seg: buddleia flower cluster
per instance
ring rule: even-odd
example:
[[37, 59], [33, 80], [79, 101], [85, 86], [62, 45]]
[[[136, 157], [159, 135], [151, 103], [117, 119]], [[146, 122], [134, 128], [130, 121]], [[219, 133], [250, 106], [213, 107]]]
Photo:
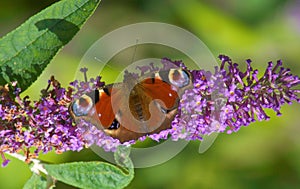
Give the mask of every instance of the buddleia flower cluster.
[[186, 91], [181, 100], [179, 113], [172, 123], [171, 135], [174, 140], [183, 139], [189, 140], [202, 139], [203, 135], [208, 135], [214, 132], [225, 132], [229, 133], [236, 132], [243, 126], [247, 126], [251, 123], [257, 121], [268, 120], [271, 118], [266, 114], [265, 109], [272, 109], [276, 112], [277, 116], [281, 115], [280, 109], [283, 104], [291, 104], [293, 101], [300, 102], [299, 94], [300, 90], [295, 88], [300, 82], [299, 76], [292, 75], [290, 69], [282, 67], [282, 61], [280, 60], [275, 63], [269, 62], [264, 74], [258, 78], [258, 70], [251, 67], [251, 60], [246, 60], [247, 67], [245, 71], [239, 70], [239, 64], [233, 62], [228, 56], [220, 55], [221, 67], [215, 67], [215, 73], [203, 70], [195, 70], [191, 71], [194, 77], [194, 88]]
[[[246, 126], [257, 120], [267, 120], [271, 118], [265, 113], [265, 109], [273, 109], [277, 115], [281, 115], [280, 109], [283, 104], [290, 104], [294, 101], [300, 102], [299, 94], [300, 90], [294, 88], [300, 84], [299, 77], [291, 74], [290, 70], [283, 67], [281, 60], [274, 64], [270, 61], [262, 77], [258, 77], [258, 71], [251, 66], [251, 60], [246, 61], [247, 68], [243, 72], [237, 63], [233, 63], [229, 57], [220, 54], [219, 58], [221, 62], [220, 67], [216, 67], [214, 72], [202, 70], [189, 70], [193, 77], [193, 88], [185, 91], [179, 103], [178, 112], [169, 129], [151, 135], [140, 137], [141, 142], [148, 137], [157, 141], [164, 140], [170, 138], [175, 141], [180, 139], [189, 140], [202, 140], [203, 136], [216, 132], [223, 132], [230, 133], [238, 131], [242, 126]], [[21, 91], [14, 82], [1, 87], [0, 92], [0, 154], [3, 160], [2, 166], [6, 166], [9, 160], [5, 157], [5, 153], [23, 153], [29, 163], [31, 158], [37, 158], [40, 153], [46, 153], [53, 150], [57, 153], [68, 151], [78, 151], [95, 144], [107, 151], [115, 151], [119, 145], [129, 146], [137, 141], [122, 142], [107, 135], [100, 129], [86, 121], [82, 120], [78, 123], [74, 123], [69, 112], [69, 104], [75, 99], [84, 94], [104, 86], [100, 76], [88, 79], [86, 68], [81, 68], [84, 77], [83, 81], [74, 80], [67, 88], [63, 88], [55, 78], [51, 77], [46, 88], [41, 91], [40, 99], [32, 102], [28, 96], [20, 98]], [[183, 62], [165, 58], [161, 60], [162, 66], [154, 71], [179, 67], [187, 69]], [[125, 77], [129, 74], [139, 78], [142, 74], [125, 72]]]
[[32, 102], [28, 96], [21, 98], [20, 95], [21, 89], [17, 87], [16, 82], [2, 87], [0, 97], [1, 101], [0, 108], [0, 114], [1, 118], [0, 123], [0, 153], [3, 159], [2, 165], [4, 166], [9, 162], [4, 155], [5, 152], [14, 153], [20, 153], [24, 154], [29, 162], [31, 158], [35, 158], [38, 157], [39, 153], [46, 153], [52, 150], [56, 150], [56, 153], [61, 153], [69, 150], [80, 151], [84, 145], [84, 141], [78, 130], [78, 128], [73, 126], [73, 122], [68, 111], [68, 104], [72, 101], [72, 88], [66, 89], [61, 87], [58, 81], [53, 76], [48, 82], [46, 89], [41, 90], [41, 96], [39, 100]]

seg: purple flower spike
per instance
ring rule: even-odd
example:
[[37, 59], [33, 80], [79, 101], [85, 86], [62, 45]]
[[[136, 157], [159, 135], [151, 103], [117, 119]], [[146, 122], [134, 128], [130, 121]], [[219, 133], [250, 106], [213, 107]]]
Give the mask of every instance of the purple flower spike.
[[[280, 60], [275, 63], [269, 62], [263, 76], [259, 78], [258, 70], [252, 69], [251, 60], [246, 60], [247, 68], [242, 72], [237, 63], [233, 63], [229, 57], [220, 54], [221, 66], [215, 68], [214, 73], [203, 70], [187, 70], [193, 75], [193, 88], [185, 91], [181, 98], [178, 108], [178, 112], [171, 124], [171, 128], [154, 134], [140, 137], [140, 142], [148, 137], [156, 141], [164, 140], [170, 138], [175, 141], [180, 139], [191, 140], [202, 140], [203, 136], [216, 132], [237, 132], [242, 126], [246, 126], [257, 120], [267, 120], [271, 118], [264, 112], [266, 108], [272, 109], [280, 116], [280, 109], [283, 104], [290, 104], [294, 101], [300, 103], [299, 90], [295, 89], [300, 83], [299, 77], [292, 74], [290, 70], [283, 67]], [[4, 157], [5, 152], [13, 153], [24, 152], [28, 161], [32, 158], [38, 157], [39, 153], [46, 153], [54, 149], [58, 154], [69, 150], [78, 151], [95, 144], [107, 151], [115, 151], [120, 144], [128, 146], [136, 142], [130, 141], [122, 143], [118, 140], [106, 135], [104, 131], [86, 121], [82, 120], [75, 124], [69, 113], [68, 107], [72, 100], [86, 93], [104, 86], [100, 76], [95, 78], [87, 79], [87, 68], [82, 68], [84, 81], [73, 81], [67, 89], [61, 87], [59, 82], [52, 76], [47, 87], [41, 91], [41, 98], [37, 101], [30, 101], [29, 97], [20, 98], [21, 89], [17, 88], [16, 82], [0, 87], [0, 154], [3, 160], [2, 166], [6, 166], [9, 161]], [[186, 68], [182, 61], [172, 61], [164, 57], [161, 62], [161, 68], [154, 66], [155, 70], [168, 70], [172, 68]], [[125, 71], [124, 79], [136, 79], [142, 75]]]
[[258, 79], [258, 71], [253, 69], [251, 65], [251, 60], [246, 60], [247, 66], [246, 71], [241, 71], [236, 63], [233, 63], [229, 57], [220, 54], [221, 66], [212, 76], [210, 72], [202, 70], [197, 70], [191, 71], [194, 77], [194, 89], [187, 90], [183, 96], [179, 108], [180, 112], [172, 123], [172, 129], [170, 132], [174, 140], [183, 139], [189, 140], [200, 139], [203, 135], [207, 135], [213, 132], [223, 132], [227, 130], [227, 133], [237, 132], [241, 126], [246, 126], [257, 120], [267, 120], [271, 118], [265, 113], [264, 108], [272, 108], [279, 116], [281, 115], [280, 108], [285, 103], [289, 104], [293, 101], [300, 102], [298, 95], [300, 91], [291, 88], [300, 84], [299, 77], [291, 74], [290, 70], [282, 67], [282, 61], [278, 61], [275, 66], [270, 61], [263, 76]]
[[[61, 87], [59, 82], [52, 77], [50, 78], [47, 88], [41, 91], [41, 99], [37, 101], [31, 102], [28, 96], [22, 99], [19, 95], [20, 92], [15, 93], [15, 97], [9, 95], [9, 90], [20, 91], [14, 84], [5, 86], [0, 89], [0, 114], [1, 118], [0, 123], [0, 153], [3, 154], [5, 152], [16, 153], [20, 151], [24, 152], [29, 163], [31, 158], [37, 157], [40, 152], [46, 153], [54, 149], [58, 154], [68, 150], [79, 151], [84, 147], [86, 143], [77, 128], [73, 126], [73, 121], [69, 113], [68, 107], [72, 99], [72, 88], [66, 89]], [[2, 155], [3, 165], [7, 164], [8, 160]], [[97, 83], [94, 85], [98, 85], [100, 79], [96, 79]]]

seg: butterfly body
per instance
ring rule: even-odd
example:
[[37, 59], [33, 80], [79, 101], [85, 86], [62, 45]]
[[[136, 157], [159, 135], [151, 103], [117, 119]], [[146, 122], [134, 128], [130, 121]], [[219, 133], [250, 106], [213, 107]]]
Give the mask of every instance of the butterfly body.
[[181, 96], [185, 90], [192, 87], [192, 75], [187, 71], [179, 68], [177, 69], [171, 69], [167, 71], [154, 72], [137, 79], [133, 77], [129, 77], [122, 83], [111, 84], [91, 92], [80, 97], [72, 102], [69, 109], [72, 116], [75, 120], [83, 119], [92, 123], [102, 129], [109, 135], [120, 140], [122, 142], [138, 138], [144, 135], [155, 133], [165, 129], [170, 128], [172, 121], [177, 113], [177, 109], [179, 102]]

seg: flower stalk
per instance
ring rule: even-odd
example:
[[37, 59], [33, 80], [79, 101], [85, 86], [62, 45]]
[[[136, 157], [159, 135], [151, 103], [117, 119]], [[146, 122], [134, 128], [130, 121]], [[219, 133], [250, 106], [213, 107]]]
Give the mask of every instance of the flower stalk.
[[[291, 70], [282, 67], [282, 61], [277, 61], [275, 65], [270, 61], [264, 73], [260, 78], [258, 71], [252, 67], [251, 60], [246, 60], [247, 68], [243, 72], [237, 63], [233, 63], [229, 57], [220, 54], [219, 58], [221, 62], [220, 67], [216, 67], [214, 73], [203, 70], [188, 70], [193, 76], [193, 88], [185, 91], [179, 103], [178, 112], [169, 129], [138, 138], [142, 141], [147, 137], [157, 141], [169, 138], [175, 141], [180, 139], [189, 140], [202, 140], [203, 136], [216, 132], [225, 132], [229, 134], [237, 131], [243, 126], [247, 126], [252, 122], [271, 119], [265, 112], [265, 109], [273, 109], [280, 117], [282, 104], [290, 104], [294, 101], [300, 103], [300, 90], [294, 88], [300, 85], [300, 80], [298, 76], [291, 74]], [[117, 139], [112, 138], [90, 123], [83, 120], [75, 124], [70, 115], [68, 108], [70, 102], [84, 94], [105, 86], [100, 77], [88, 79], [86, 67], [81, 69], [85, 81], [73, 81], [68, 88], [63, 88], [55, 78], [51, 77], [46, 88], [41, 91], [40, 99], [32, 102], [29, 97], [20, 98], [21, 89], [16, 87], [16, 82], [0, 87], [0, 154], [3, 160], [2, 166], [6, 166], [9, 161], [3, 153], [9, 154], [27, 163], [33, 162], [33, 171], [46, 173], [37, 159], [39, 153], [46, 153], [52, 150], [59, 154], [69, 150], [78, 151], [95, 144], [107, 151], [115, 151], [119, 145], [129, 146], [137, 141], [131, 141], [122, 143]], [[187, 69], [183, 62], [163, 58], [161, 68], [154, 69], [163, 70], [179, 67]], [[130, 73], [126, 71], [124, 77], [140, 77], [141, 73]], [[25, 152], [25, 157], [17, 154], [21, 151]]]
[[[30, 159], [30, 162], [32, 165], [30, 169], [32, 172], [38, 175], [40, 175], [42, 173], [46, 175], [48, 175], [47, 171], [46, 170], [38, 159]], [[12, 157], [13, 157], [23, 162], [29, 163], [28, 162], [28, 161], [27, 157], [17, 153], [11, 153], [7, 152], [5, 153]]]

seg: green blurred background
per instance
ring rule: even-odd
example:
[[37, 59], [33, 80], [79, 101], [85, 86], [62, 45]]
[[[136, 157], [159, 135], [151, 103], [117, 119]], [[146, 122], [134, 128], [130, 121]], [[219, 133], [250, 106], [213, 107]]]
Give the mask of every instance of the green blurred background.
[[[294, 74], [300, 75], [300, 1], [286, 0], [226, 0], [189, 0], [185, 1], [175, 0], [116, 0], [112, 1], [103, 0], [99, 8], [79, 33], [55, 58], [35, 84], [25, 92], [34, 98], [38, 98], [38, 91], [47, 84], [47, 80], [53, 73], [64, 86], [73, 79], [75, 70], [81, 58], [86, 51], [94, 42], [105, 34], [119, 27], [138, 22], [153, 21], [173, 24], [186, 29], [198, 36], [208, 47], [216, 58], [221, 53], [231, 56], [236, 62], [243, 63], [245, 59], [252, 58], [254, 66], [261, 70], [265, 68], [268, 61], [282, 59], [285, 66], [290, 68]], [[283, 188], [287, 189], [300, 188], [300, 125], [298, 120], [300, 103], [282, 107], [282, 117], [276, 117], [274, 113], [270, 112], [271, 120], [252, 124], [247, 128], [243, 128], [238, 132], [230, 135], [220, 134], [213, 146], [204, 154], [198, 154], [199, 142], [192, 142], [178, 155], [164, 164], [149, 168], [136, 169], [135, 178], [127, 189], [146, 188], [173, 188], [177, 189], [186, 188], [211, 188], [216, 189], [227, 188], [236, 189]], [[54, 2], [53, 0], [14, 0], [14, 1], [0, 1], [0, 37], [15, 28], [31, 16]], [[11, 157], [12, 161], [6, 168], [0, 168], [0, 188], [21, 188], [30, 176], [30, 172], [27, 166]], [[79, 153], [69, 152], [59, 155], [52, 153], [41, 155], [41, 159], [54, 163], [75, 161], [100, 160], [91, 150], [87, 149]], [[144, 51], [136, 54], [139, 57], [156, 54], [153, 52]], [[59, 182], [56, 188], [72, 188]], [[110, 76], [106, 76], [108, 81]]]

